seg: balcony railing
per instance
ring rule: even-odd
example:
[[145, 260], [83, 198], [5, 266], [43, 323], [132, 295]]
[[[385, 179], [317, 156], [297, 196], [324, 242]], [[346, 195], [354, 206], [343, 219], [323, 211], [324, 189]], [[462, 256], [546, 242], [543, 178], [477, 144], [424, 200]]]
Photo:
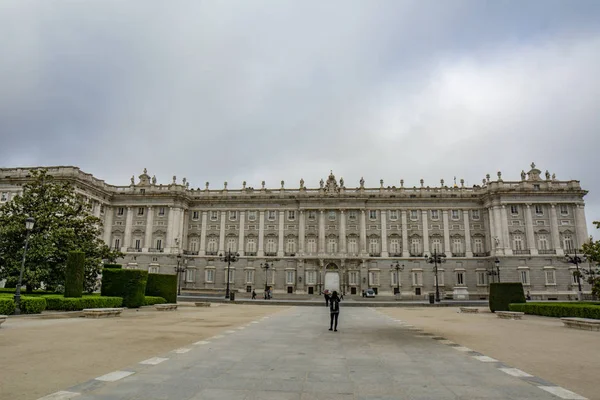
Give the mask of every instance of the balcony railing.
[[294, 252], [285, 252], [284, 255], [287, 256], [293, 257], [297, 254]]
[[369, 253], [369, 256], [372, 257], [381, 257], [381, 253]]
[[211, 256], [215, 256], [219, 253], [216, 251], [208, 251], [204, 254]]
[[551, 250], [545, 249], [547, 250], [540, 250], [537, 252], [541, 255], [549, 255], [556, 254], [556, 250]]
[[258, 254], [255, 252], [245, 252], [245, 255], [248, 256], [255, 256]]
[[473, 257], [486, 257], [490, 255], [490, 252], [481, 252], [477, 253], [473, 253]]
[[277, 253], [275, 252], [265, 252], [265, 256], [267, 256], [272, 257], [277, 255]]
[[198, 255], [199, 253], [198, 251], [184, 250], [183, 249], [183, 254], [186, 255]]
[[410, 252], [410, 257], [423, 257], [423, 253], [416, 253]]
[[140, 248], [136, 248], [130, 247], [126, 250], [129, 252], [140, 252], [143, 250]]
[[149, 247], [148, 252], [156, 253], [160, 253], [164, 252], [164, 249], [160, 248], [150, 248]]
[[401, 257], [402, 255], [402, 253], [389, 253], [389, 256], [392, 257]]
[[530, 250], [526, 249], [528, 250], [513, 250], [513, 254], [518, 255], [528, 255], [530, 254]]
[[466, 253], [462, 252], [458, 253], [460, 252], [454, 252], [452, 253], [453, 257], [465, 257], [466, 255]]

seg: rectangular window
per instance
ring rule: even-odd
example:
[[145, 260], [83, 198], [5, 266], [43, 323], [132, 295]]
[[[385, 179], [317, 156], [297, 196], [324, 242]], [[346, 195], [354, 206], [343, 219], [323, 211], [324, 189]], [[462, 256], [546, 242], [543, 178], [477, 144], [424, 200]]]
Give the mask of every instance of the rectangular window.
[[256, 211], [248, 211], [248, 220], [251, 221], [255, 221], [256, 219]]
[[252, 253], [256, 252], [256, 242], [254, 238], [248, 238], [247, 241], [246, 245], [247, 251]]
[[513, 215], [517, 215], [519, 214], [519, 210], [517, 205], [512, 205], [510, 206], [511, 214]]
[[267, 239], [266, 248], [266, 252], [271, 253], [275, 253], [277, 250], [276, 238], [269, 238]]
[[286, 251], [289, 253], [295, 253], [296, 251], [296, 239], [292, 238], [288, 238], [286, 244]]
[[523, 248], [522, 236], [520, 235], [513, 235], [513, 250], [522, 250]]
[[348, 253], [353, 254], [354, 254], [358, 253], [357, 243], [357, 239], [355, 238], [349, 238], [348, 241]]
[[332, 221], [336, 219], [336, 212], [334, 211], [329, 211], [328, 214], [328, 218], [331, 222]]
[[329, 238], [331, 239], [328, 239], [328, 252], [331, 253], [336, 253], [337, 251], [337, 239], [333, 238]]
[[465, 281], [464, 272], [461, 271], [456, 273], [456, 279], [457, 285], [464, 285], [465, 283]]
[[477, 274], [477, 285], [479, 286], [483, 286], [487, 285], [487, 275], [485, 271], [478, 271]]
[[164, 216], [165, 214], [165, 209], [164, 207], [160, 207], [158, 211], [158, 215], [160, 216]]
[[474, 252], [477, 253], [484, 253], [483, 240], [482, 238], [475, 238], [474, 241]]
[[156, 242], [156, 248], [157, 250], [161, 250], [162, 248], [162, 239], [157, 239]]
[[411, 239], [411, 247], [410, 251], [411, 255], [418, 255], [421, 253], [420, 248], [420, 239], [416, 238], [412, 238], [414, 239]]
[[372, 220], [376, 220], [377, 218], [377, 211], [375, 210], [369, 210], [369, 219]]
[[314, 238], [308, 238], [307, 241], [307, 252], [310, 253], [316, 253], [316, 239]]
[[434, 220], [438, 220], [439, 218], [439, 211], [437, 210], [432, 210], [430, 211], [431, 217], [431, 219]]
[[543, 215], [543, 209], [542, 205], [535, 205], [535, 211], [536, 215], [540, 216]]
[[356, 271], [350, 271], [349, 274], [349, 284], [352, 285], [357, 285], [358, 283], [358, 272]]
[[546, 285], [554, 285], [556, 284], [555, 275], [555, 271], [553, 270], [547, 270], [545, 271]]
[[413, 270], [412, 275], [413, 286], [422, 286], [423, 279], [422, 278], [422, 271], [414, 271]]
[[141, 241], [140, 239], [136, 239], [135, 242], [135, 249], [139, 249], [137, 250], [141, 249]]
[[253, 283], [254, 279], [254, 271], [252, 270], [246, 270], [246, 283], [251, 284]]
[[480, 210], [473, 210], [471, 211], [472, 219], [475, 220], [480, 220]]
[[548, 250], [548, 240], [546, 235], [545, 234], [542, 234], [538, 235], [538, 242], [539, 250]]
[[6, 192], [2, 192], [0, 199], [1, 202], [6, 202], [8, 199], [8, 193]]
[[572, 281], [572, 285], [577, 285], [578, 283], [578, 277], [576, 269], [574, 269], [571, 271]]
[[143, 216], [144, 214], [144, 207], [139, 207], [138, 210], [137, 215], [139, 216]]
[[418, 218], [418, 214], [417, 210], [411, 210], [410, 213], [410, 219], [413, 220], [417, 220]]
[[306, 271], [306, 283], [309, 285], [314, 285], [316, 282], [316, 271]]
[[567, 234], [565, 235], [563, 235], [563, 248], [570, 251], [574, 249], [574, 245], [572, 236]]
[[207, 269], [205, 272], [205, 282], [208, 283], [214, 283], [214, 269]]
[[393, 254], [400, 254], [401, 252], [400, 239], [399, 239], [394, 238], [390, 240], [390, 252]]
[[538, 184], [534, 184], [533, 186], [533, 190], [537, 191], [540, 190], [540, 185]]
[[309, 210], [308, 213], [308, 219], [311, 220], [315, 220], [316, 218], [316, 211], [312, 210]]
[[231, 251], [232, 252], [237, 252], [237, 239], [235, 238], [228, 238], [227, 241], [227, 250]]
[[218, 219], [218, 212], [216, 211], [211, 211], [210, 220], [213, 221], [217, 221]]
[[215, 238], [210, 238], [208, 241], [207, 247], [207, 251], [215, 253], [217, 252], [217, 239]]
[[457, 210], [451, 210], [451, 216], [452, 220], [458, 220], [459, 218], [459, 211]]
[[529, 285], [529, 271], [527, 270], [521, 270], [520, 272], [520, 276], [521, 282], [523, 285]]
[[288, 214], [288, 220], [291, 221], [295, 221], [296, 217], [296, 215], [295, 210], [289, 210], [287, 214]]
[[114, 248], [116, 249], [120, 249], [120, 239], [118, 238], [117, 237], [114, 241]]
[[349, 220], [354, 221], [357, 219], [357, 211], [355, 210], [351, 210], [348, 212], [348, 216]]
[[379, 254], [379, 239], [373, 238], [374, 239], [369, 239], [369, 253], [372, 254]]
[[390, 220], [395, 221], [398, 219], [398, 211], [396, 210], [390, 210]]
[[463, 249], [462, 243], [462, 239], [458, 238], [452, 239], [453, 253], [463, 253], [462, 249]]
[[287, 270], [289, 271], [286, 271], [286, 284], [291, 285], [293, 285], [295, 282], [295, 271], [291, 270]]
[[229, 220], [232, 221], [236, 221], [237, 219], [237, 211], [229, 211]]
[[563, 215], [568, 215], [569, 213], [568, 206], [565, 204], [561, 204], [560, 207], [560, 214]]
[[[234, 283], [234, 280], [235, 270], [230, 268], [229, 270], [228, 279], [228, 280], [230, 284]], [[227, 275], [227, 272], [224, 273]]]
[[155, 274], [159, 273], [159, 266], [150, 266], [148, 271], [149, 273], [153, 273]]
[[123, 207], [119, 207], [117, 210], [117, 215], [119, 216], [123, 216], [124, 214], [124, 209]]
[[268, 213], [268, 220], [272, 221], [276, 219], [276, 212], [273, 210], [269, 210]]
[[379, 271], [369, 271], [368, 275], [369, 277], [369, 286], [378, 286], [379, 284]]
[[192, 219], [194, 220], [198, 220], [199, 218], [199, 212], [197, 211], [193, 211], [192, 215]]
[[436, 254], [440, 254], [444, 251], [442, 251], [442, 246], [441, 239], [439, 238], [433, 238], [432, 241], [432, 251], [438, 253]]
[[194, 252], [198, 251], [199, 245], [197, 239], [193, 239], [195, 240], [190, 241], [190, 250]]
[[185, 282], [186, 282], [190, 283], [195, 281], [195, 269], [189, 269], [185, 271]]

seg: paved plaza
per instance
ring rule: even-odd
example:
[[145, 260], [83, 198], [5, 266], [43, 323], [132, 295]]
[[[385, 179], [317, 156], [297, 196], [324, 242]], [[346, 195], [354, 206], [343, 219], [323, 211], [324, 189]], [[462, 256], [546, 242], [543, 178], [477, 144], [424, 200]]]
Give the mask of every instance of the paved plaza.
[[561, 398], [582, 399], [582, 397], [496, 360], [387, 316], [371, 308], [351, 308], [341, 309], [339, 332], [328, 331], [328, 308], [292, 307], [205, 339], [148, 359], [46, 397], [43, 399], [157, 399], [259, 399], [263, 400], [310, 399], [554, 399]]

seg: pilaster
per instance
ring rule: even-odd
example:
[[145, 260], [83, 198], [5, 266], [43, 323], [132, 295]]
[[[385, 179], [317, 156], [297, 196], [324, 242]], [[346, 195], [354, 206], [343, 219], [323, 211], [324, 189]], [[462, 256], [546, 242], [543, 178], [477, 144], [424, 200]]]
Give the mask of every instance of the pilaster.
[[122, 252], [126, 252], [131, 245], [131, 236], [132, 228], [133, 216], [133, 212], [132, 207], [127, 207], [126, 222], [125, 227], [124, 242], [123, 246], [121, 250]]
[[449, 226], [448, 211], [443, 209], [442, 214], [443, 224], [444, 246], [444, 253], [445, 253], [447, 257], [452, 257], [451, 247], [450, 246], [450, 241]]
[[325, 221], [324, 210], [320, 210], [319, 213], [319, 221], [318, 242], [318, 254], [323, 255], [325, 252]]
[[408, 236], [407, 219], [407, 215], [406, 210], [401, 210], [401, 218], [402, 246], [402, 257], [405, 258], [409, 257], [410, 255], [408, 244]]
[[153, 227], [154, 211], [152, 206], [148, 206], [147, 209], [147, 218], [145, 230], [145, 234], [144, 245], [142, 251], [147, 253], [148, 249], [152, 248], [152, 241]]
[[264, 240], [265, 216], [265, 212], [264, 210], [259, 212], [259, 232], [258, 243], [257, 256], [259, 257], [263, 257], [264, 255]]
[[504, 247], [504, 255], [513, 255], [512, 249], [510, 245], [510, 239], [508, 227], [508, 221], [506, 207], [505, 205], [502, 205], [500, 210], [502, 227], [502, 235]]
[[300, 210], [299, 213], [299, 254], [303, 255], [305, 251], [305, 215], [303, 210]]
[[576, 204], [575, 207], [575, 217], [577, 242], [575, 245], [576, 249], [581, 249], [582, 244], [587, 242], [589, 238], [588, 237], [587, 224], [586, 226], [584, 204]]
[[226, 211], [221, 211], [221, 214], [219, 238], [219, 254], [224, 254], [225, 252], [225, 241], [226, 219]]
[[551, 204], [550, 215], [551, 236], [552, 242], [552, 247], [555, 251], [557, 256], [564, 256], [564, 251], [560, 244], [560, 237], [558, 227], [558, 222], [556, 208], [556, 204]]
[[199, 255], [201, 256], [205, 256], [206, 254], [206, 246], [207, 224], [207, 211], [202, 211], [201, 224], [201, 229], [200, 244]]
[[240, 211], [239, 220], [239, 228], [238, 247], [237, 252], [240, 256], [244, 256], [244, 251], [245, 247], [244, 243], [245, 235], [245, 211], [241, 210], [243, 211]]
[[527, 247], [530, 252], [530, 255], [537, 255], [538, 253], [535, 241], [535, 238], [533, 226], [533, 221], [531, 209], [531, 204], [526, 204], [525, 212], [526, 234], [527, 243]]
[[104, 241], [106, 245], [112, 248], [111, 238], [113, 225], [114, 210], [113, 207], [106, 206], [105, 209], [105, 219], [103, 229], [104, 227]]
[[360, 235], [359, 239], [360, 243], [360, 254], [364, 256], [367, 253], [366, 248], [366, 219], [365, 210], [361, 210], [360, 221]]
[[284, 236], [285, 230], [284, 232], [285, 220], [285, 211], [280, 210], [279, 213], [279, 221], [278, 242], [278, 249], [277, 253], [278, 257], [283, 257], [284, 255]]
[[347, 250], [346, 226], [346, 216], [344, 210], [340, 210], [340, 223], [339, 227], [340, 243], [339, 249], [341, 254], [346, 254]]
[[386, 210], [381, 210], [380, 215], [381, 213], [381, 257], [389, 257], [388, 251], [387, 240], [387, 214]]
[[471, 243], [470, 222], [469, 217], [469, 211], [467, 210], [463, 210], [463, 218], [465, 230], [465, 252], [466, 257], [473, 257], [473, 255]]
[[429, 242], [428, 221], [427, 210], [422, 210], [422, 217], [423, 231], [424, 255], [428, 255], [430, 252]]

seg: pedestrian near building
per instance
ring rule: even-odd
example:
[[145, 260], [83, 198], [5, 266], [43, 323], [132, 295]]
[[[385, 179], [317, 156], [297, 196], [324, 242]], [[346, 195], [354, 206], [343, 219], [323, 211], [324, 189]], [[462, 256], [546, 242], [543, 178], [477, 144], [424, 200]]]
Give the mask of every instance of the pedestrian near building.
[[330, 297], [328, 291], [324, 291], [323, 293], [324, 295], [326, 306], [326, 308], [329, 304]]
[[329, 331], [334, 330], [333, 331], [337, 332], [338, 321], [340, 309], [339, 305], [341, 300], [338, 296], [337, 291], [333, 291], [330, 300], [329, 298], [330, 316], [330, 326]]
[[253, 300], [256, 299], [256, 293], [254, 289], [252, 291], [252, 298]]

